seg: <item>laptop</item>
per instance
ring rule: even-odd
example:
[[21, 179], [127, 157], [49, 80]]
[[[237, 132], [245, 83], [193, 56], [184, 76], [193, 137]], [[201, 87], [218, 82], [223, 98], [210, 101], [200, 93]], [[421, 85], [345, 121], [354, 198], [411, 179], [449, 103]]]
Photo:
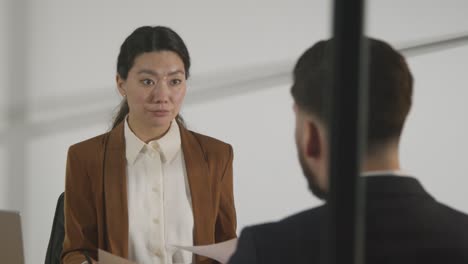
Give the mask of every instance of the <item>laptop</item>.
[[6, 211], [0, 210], [0, 263], [19, 264], [24, 264], [23, 245], [20, 213], [13, 211]]

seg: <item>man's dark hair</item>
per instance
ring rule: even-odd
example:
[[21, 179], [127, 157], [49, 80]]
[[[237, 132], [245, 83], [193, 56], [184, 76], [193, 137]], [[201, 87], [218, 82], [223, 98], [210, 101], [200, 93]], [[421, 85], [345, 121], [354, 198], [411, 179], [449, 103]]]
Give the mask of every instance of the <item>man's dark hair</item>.
[[[376, 39], [366, 38], [368, 49], [368, 61], [369, 65], [368, 78], [369, 99], [368, 106], [368, 129], [367, 136], [368, 150], [376, 146], [399, 138], [407, 115], [410, 109], [412, 100], [413, 78], [404, 57], [387, 43]], [[329, 122], [326, 110], [326, 95], [333, 84], [332, 78], [333, 60], [332, 54], [334, 39], [320, 41], [307, 50], [299, 59], [294, 69], [294, 83], [291, 89], [292, 96], [300, 109], [316, 116], [327, 126]]]

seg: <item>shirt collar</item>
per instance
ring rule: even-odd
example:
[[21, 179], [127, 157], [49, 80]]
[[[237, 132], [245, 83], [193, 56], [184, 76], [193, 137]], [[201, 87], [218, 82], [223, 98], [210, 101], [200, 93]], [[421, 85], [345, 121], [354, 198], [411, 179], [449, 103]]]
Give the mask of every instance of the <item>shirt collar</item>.
[[157, 140], [150, 142], [149, 144], [154, 144], [155, 141], [159, 147], [159, 151], [161, 154], [162, 160], [164, 163], [172, 161], [181, 148], [181, 143], [180, 132], [179, 127], [177, 122], [173, 121], [170, 126], [169, 131], [161, 138]]
[[362, 178], [363, 177], [374, 176], [405, 176], [407, 175], [404, 171], [400, 170], [377, 170], [373, 171], [368, 171], [361, 173]]
[[124, 134], [126, 142], [126, 158], [128, 163], [133, 165], [138, 156], [140, 152], [146, 148], [151, 148], [157, 151], [161, 154], [161, 159], [163, 163], [170, 162], [174, 159], [176, 155], [181, 148], [180, 130], [177, 122], [172, 122], [168, 132], [160, 139], [151, 141], [147, 144], [138, 138], [130, 128], [127, 121], [127, 118], [125, 118], [125, 123]]
[[133, 132], [130, 128], [128, 124], [127, 118], [125, 118], [125, 122], [124, 133], [126, 145], [126, 155], [127, 163], [133, 165], [138, 155], [143, 149], [145, 147], [146, 143], [140, 140]]

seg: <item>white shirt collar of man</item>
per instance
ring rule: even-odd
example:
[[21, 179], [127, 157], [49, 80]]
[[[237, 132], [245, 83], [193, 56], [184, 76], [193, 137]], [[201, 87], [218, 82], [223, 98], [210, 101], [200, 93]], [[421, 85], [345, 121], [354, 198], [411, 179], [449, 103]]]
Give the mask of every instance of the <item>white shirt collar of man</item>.
[[407, 176], [409, 175], [405, 172], [401, 170], [377, 170], [373, 171], [369, 171], [363, 172], [361, 174], [362, 177], [379, 176]]
[[129, 165], [135, 164], [134, 163], [140, 153], [148, 149], [151, 149], [159, 152], [161, 156], [161, 160], [163, 163], [170, 162], [176, 157], [176, 155], [181, 148], [180, 130], [177, 122], [173, 121], [170, 126], [169, 131], [161, 138], [157, 140], [150, 141], [148, 144], [139, 139], [130, 128], [127, 121], [127, 118], [125, 118], [125, 124], [124, 133], [126, 144], [126, 158]]

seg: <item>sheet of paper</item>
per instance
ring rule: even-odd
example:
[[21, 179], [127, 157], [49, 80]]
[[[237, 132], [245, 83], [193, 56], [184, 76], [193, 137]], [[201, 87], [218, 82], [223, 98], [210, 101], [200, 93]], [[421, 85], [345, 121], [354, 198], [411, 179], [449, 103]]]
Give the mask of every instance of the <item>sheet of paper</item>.
[[126, 259], [119, 257], [100, 249], [98, 249], [98, 254], [99, 264], [137, 264]]
[[237, 239], [232, 239], [227, 241], [215, 244], [200, 246], [188, 246], [172, 245], [174, 247], [188, 251], [198, 255], [204, 256], [215, 260], [221, 263], [227, 263], [230, 258], [234, 252], [237, 246]]

